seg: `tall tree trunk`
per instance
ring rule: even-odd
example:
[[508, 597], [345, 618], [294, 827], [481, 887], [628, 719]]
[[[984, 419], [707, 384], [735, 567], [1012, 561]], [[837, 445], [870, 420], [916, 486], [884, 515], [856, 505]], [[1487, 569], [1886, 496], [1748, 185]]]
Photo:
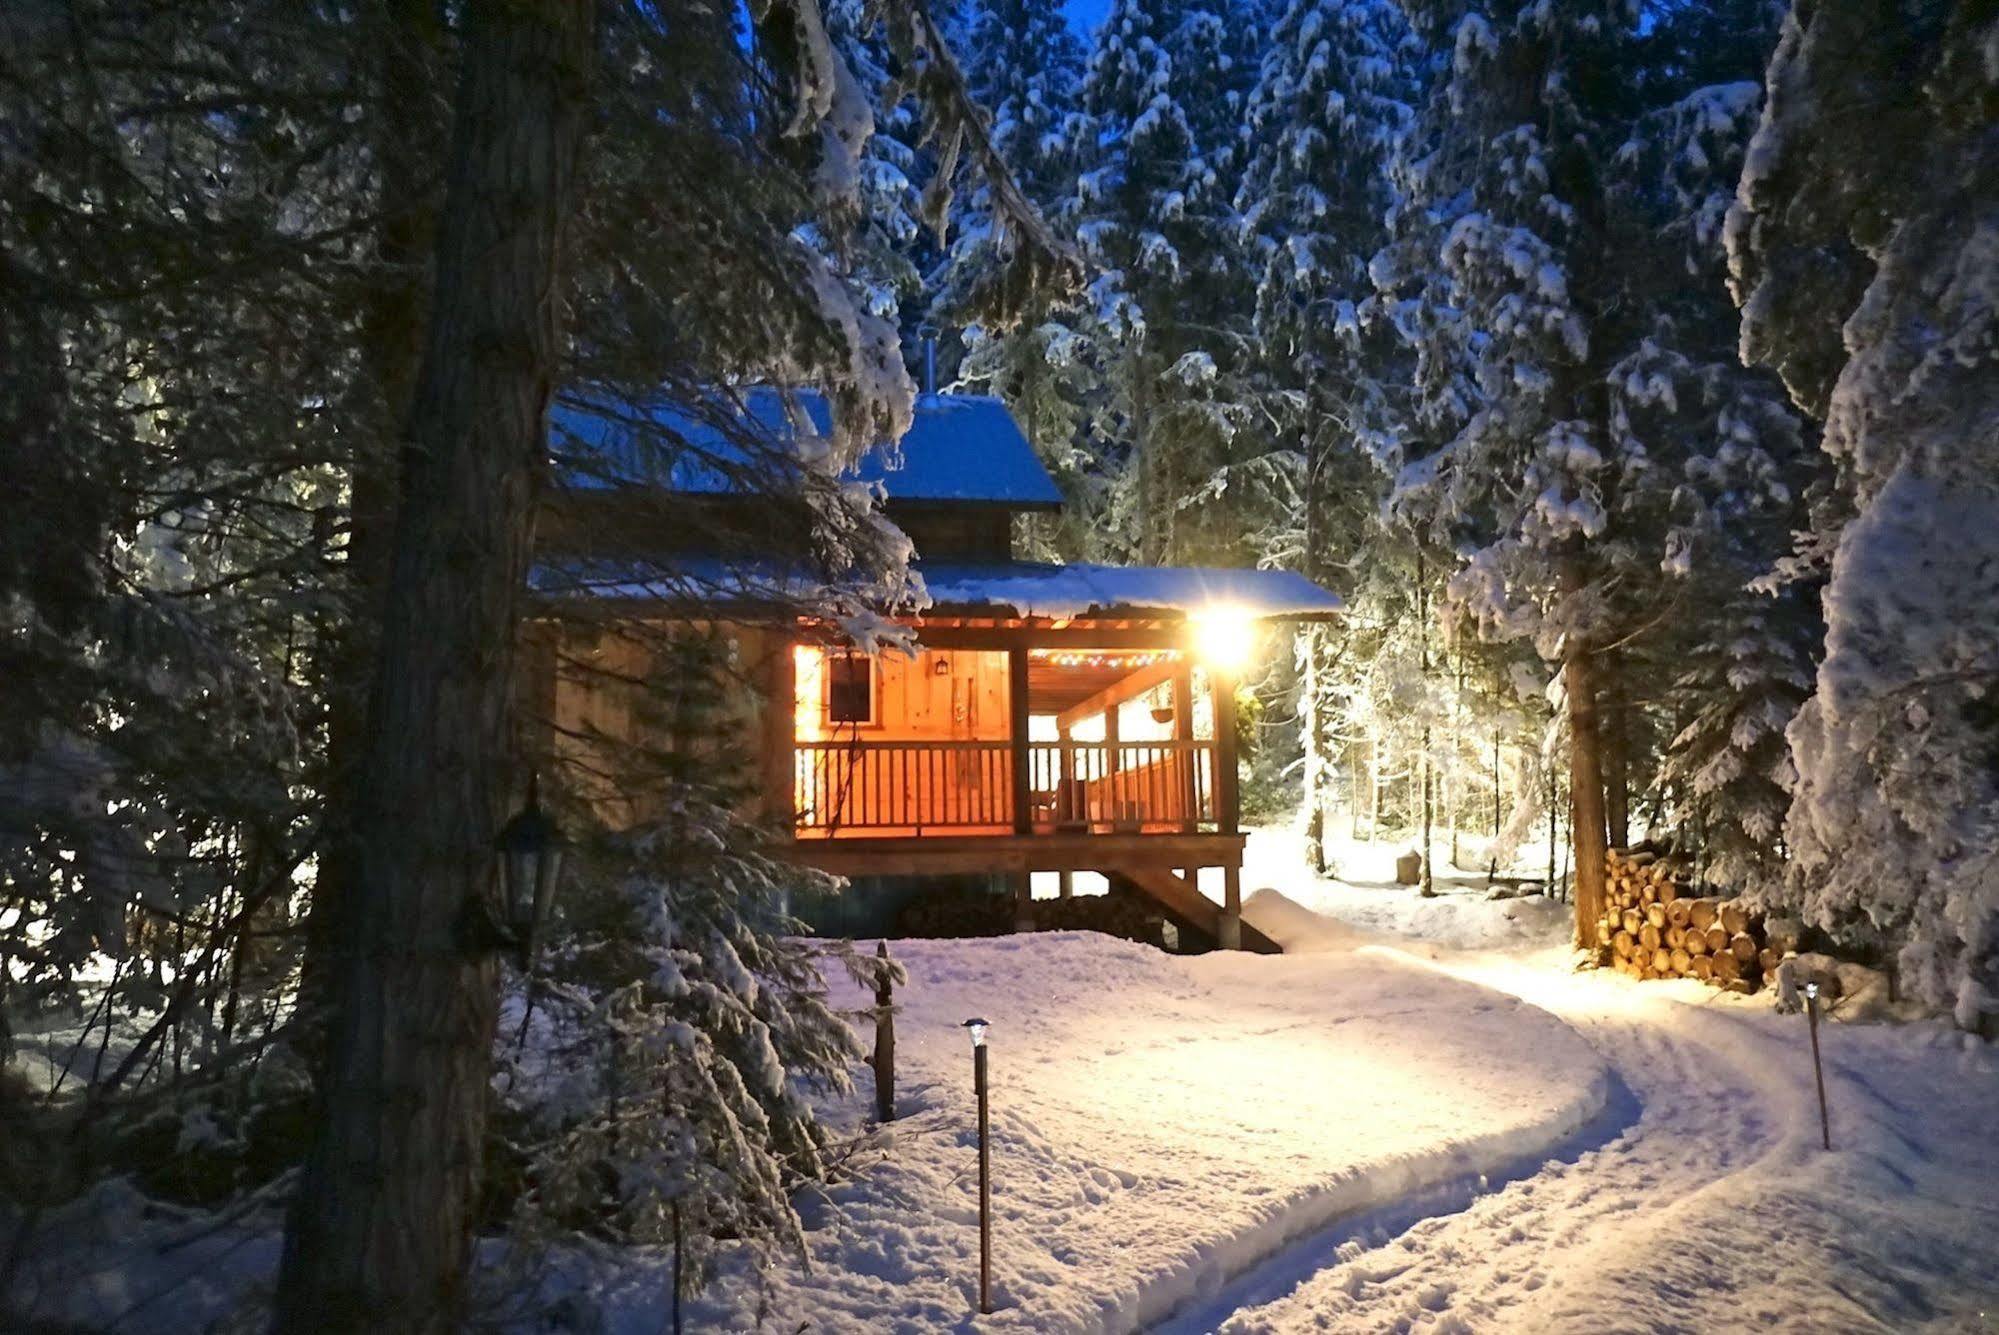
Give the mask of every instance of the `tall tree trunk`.
[[1491, 839], [1495, 845], [1499, 838], [1501, 827], [1501, 783], [1502, 779], [1501, 762], [1501, 734], [1499, 726], [1496, 722], [1493, 729], [1492, 748], [1492, 802]]
[[[1329, 635], [1316, 624], [1305, 629], [1305, 767], [1306, 836], [1308, 860], [1315, 871], [1323, 875], [1328, 865], [1325, 851], [1337, 763], [1334, 748], [1327, 677], [1331, 670]], [[1305, 459], [1303, 573], [1314, 582], [1324, 582], [1325, 520], [1320, 492], [1324, 463], [1324, 430], [1316, 427], [1308, 432], [1304, 451]]]
[[1461, 769], [1462, 747], [1461, 725], [1465, 686], [1465, 672], [1463, 654], [1454, 644], [1455, 668], [1455, 689], [1452, 703], [1450, 752], [1446, 778], [1446, 800], [1447, 822], [1450, 834], [1450, 864], [1455, 871], [1460, 865], [1460, 830], [1461, 820], [1460, 801], [1464, 784]]
[[1382, 782], [1380, 766], [1381, 754], [1379, 731], [1371, 723], [1368, 739], [1368, 844], [1376, 842], [1381, 821], [1382, 793]]
[[360, 875], [345, 907], [322, 1125], [289, 1217], [275, 1319], [280, 1331], [455, 1331], [461, 1323], [481, 1177], [498, 964], [463, 938], [466, 908], [493, 895], [492, 839], [504, 805], [512, 661], [550, 396], [558, 364], [560, 238], [584, 127], [592, 16], [589, 0], [493, 0], [469, 6], [432, 313], [414, 404], [370, 722], [368, 760], [356, 827]]
[[355, 826], [368, 745], [367, 714], [393, 541], [396, 451], [389, 444], [407, 422], [422, 364], [428, 263], [435, 249], [437, 140], [443, 129], [429, 116], [442, 24], [432, 0], [378, 0], [363, 11], [371, 25], [370, 150], [377, 165], [376, 281], [361, 304], [362, 389], [372, 400], [368, 414], [383, 424], [381, 443], [362, 441], [349, 465], [350, 505], [345, 560], [349, 596], [326, 670], [329, 834], [316, 870], [301, 978], [301, 1006], [316, 1059], [321, 1045], [324, 1002], [334, 982], [333, 958], [346, 936], [340, 914], [362, 872]]
[[1608, 679], [1600, 684], [1607, 703], [1604, 722], [1604, 767], [1607, 838], [1611, 846], [1623, 848], [1630, 844], [1630, 736], [1627, 695], [1623, 678], [1623, 660], [1613, 653], [1604, 659], [1604, 674]]
[[1604, 906], [1606, 834], [1601, 745], [1598, 726], [1594, 658], [1584, 637], [1572, 633], [1565, 648], [1563, 668], [1570, 729], [1571, 834], [1577, 945], [1592, 949], [1600, 945], [1598, 923]]
[[[1426, 897], [1434, 895], [1432, 840], [1434, 814], [1431, 710], [1425, 700], [1421, 730], [1421, 863], [1420, 894]], [[1430, 683], [1430, 615], [1425, 561], [1419, 551], [1417, 559], [1417, 612], [1419, 624], [1419, 670], [1426, 696]]]
[[1159, 521], [1155, 513], [1157, 461], [1154, 457], [1148, 365], [1142, 335], [1132, 341], [1130, 355], [1133, 448], [1138, 471], [1137, 486], [1137, 546], [1140, 564], [1157, 564]]

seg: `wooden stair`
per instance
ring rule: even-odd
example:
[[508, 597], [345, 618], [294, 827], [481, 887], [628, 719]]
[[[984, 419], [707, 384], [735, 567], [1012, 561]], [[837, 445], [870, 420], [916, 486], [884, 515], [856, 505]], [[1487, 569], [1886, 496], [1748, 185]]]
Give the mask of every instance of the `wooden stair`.
[[[1175, 919], [1198, 930], [1212, 940], [1219, 940], [1222, 908], [1202, 893], [1178, 872], [1154, 863], [1130, 863], [1108, 869], [1160, 904]], [[1245, 920], [1240, 923], [1240, 942], [1244, 950], [1264, 954], [1282, 954], [1281, 947]]]

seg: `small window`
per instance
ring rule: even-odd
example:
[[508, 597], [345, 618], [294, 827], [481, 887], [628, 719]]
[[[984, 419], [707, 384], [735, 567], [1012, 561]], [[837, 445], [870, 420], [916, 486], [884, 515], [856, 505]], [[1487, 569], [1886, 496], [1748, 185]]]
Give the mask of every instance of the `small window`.
[[851, 651], [829, 652], [826, 663], [827, 696], [826, 700], [827, 720], [830, 724], [869, 725], [876, 723], [875, 675], [873, 659], [868, 655]]

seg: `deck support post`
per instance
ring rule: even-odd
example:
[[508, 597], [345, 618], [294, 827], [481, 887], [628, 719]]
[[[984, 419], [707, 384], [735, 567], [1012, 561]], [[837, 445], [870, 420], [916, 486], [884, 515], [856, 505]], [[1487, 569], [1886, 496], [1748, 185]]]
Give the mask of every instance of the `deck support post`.
[[[1233, 835], [1239, 832], [1240, 819], [1235, 682], [1231, 673], [1210, 667], [1209, 682], [1213, 695], [1216, 771], [1214, 776], [1218, 827], [1222, 834]], [[1240, 862], [1239, 855], [1224, 864], [1224, 899], [1217, 940], [1222, 949], [1241, 949], [1241, 919]]]
[[1079, 791], [1076, 783], [1075, 758], [1071, 729], [1067, 725], [1058, 726], [1059, 752], [1059, 765], [1056, 807], [1056, 823], [1058, 830], [1075, 825], [1079, 820], [1087, 823], [1087, 801], [1079, 801]]
[[1011, 774], [1012, 824], [1015, 834], [1024, 835], [1032, 833], [1033, 821], [1029, 739], [1029, 650], [1023, 642], [1007, 650], [1009, 679], [1008, 698]]
[[[1191, 834], [1198, 829], [1201, 816], [1196, 772], [1197, 758], [1192, 745], [1185, 745], [1177, 752], [1175, 768], [1178, 778], [1178, 798], [1182, 816], [1181, 829]], [[1171, 680], [1174, 737], [1177, 742], [1191, 744], [1193, 740], [1192, 666], [1184, 660]]]
[[1120, 828], [1123, 812], [1124, 782], [1122, 776], [1122, 760], [1118, 705], [1113, 705], [1104, 711], [1105, 765], [1103, 789], [1106, 795], [1105, 809], [1097, 814], [1114, 831]]
[[1031, 872], [1023, 871], [1006, 873], [1014, 901], [1014, 930], [1018, 933], [1032, 932], [1035, 927], [1032, 906]]
[[1238, 863], [1230, 862], [1224, 865], [1224, 900], [1218, 923], [1217, 942], [1219, 948], [1226, 950], [1242, 950], [1240, 868]]

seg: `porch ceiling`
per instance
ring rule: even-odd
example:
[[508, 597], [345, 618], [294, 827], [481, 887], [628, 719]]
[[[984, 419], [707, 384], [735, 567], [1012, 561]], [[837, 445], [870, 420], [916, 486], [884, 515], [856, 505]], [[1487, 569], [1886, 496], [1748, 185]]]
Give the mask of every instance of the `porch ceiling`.
[[1037, 656], [1030, 659], [1028, 678], [1029, 707], [1032, 714], [1042, 715], [1062, 713], [1148, 668], [1149, 663], [1129, 658], [1100, 664], [1069, 664]]

